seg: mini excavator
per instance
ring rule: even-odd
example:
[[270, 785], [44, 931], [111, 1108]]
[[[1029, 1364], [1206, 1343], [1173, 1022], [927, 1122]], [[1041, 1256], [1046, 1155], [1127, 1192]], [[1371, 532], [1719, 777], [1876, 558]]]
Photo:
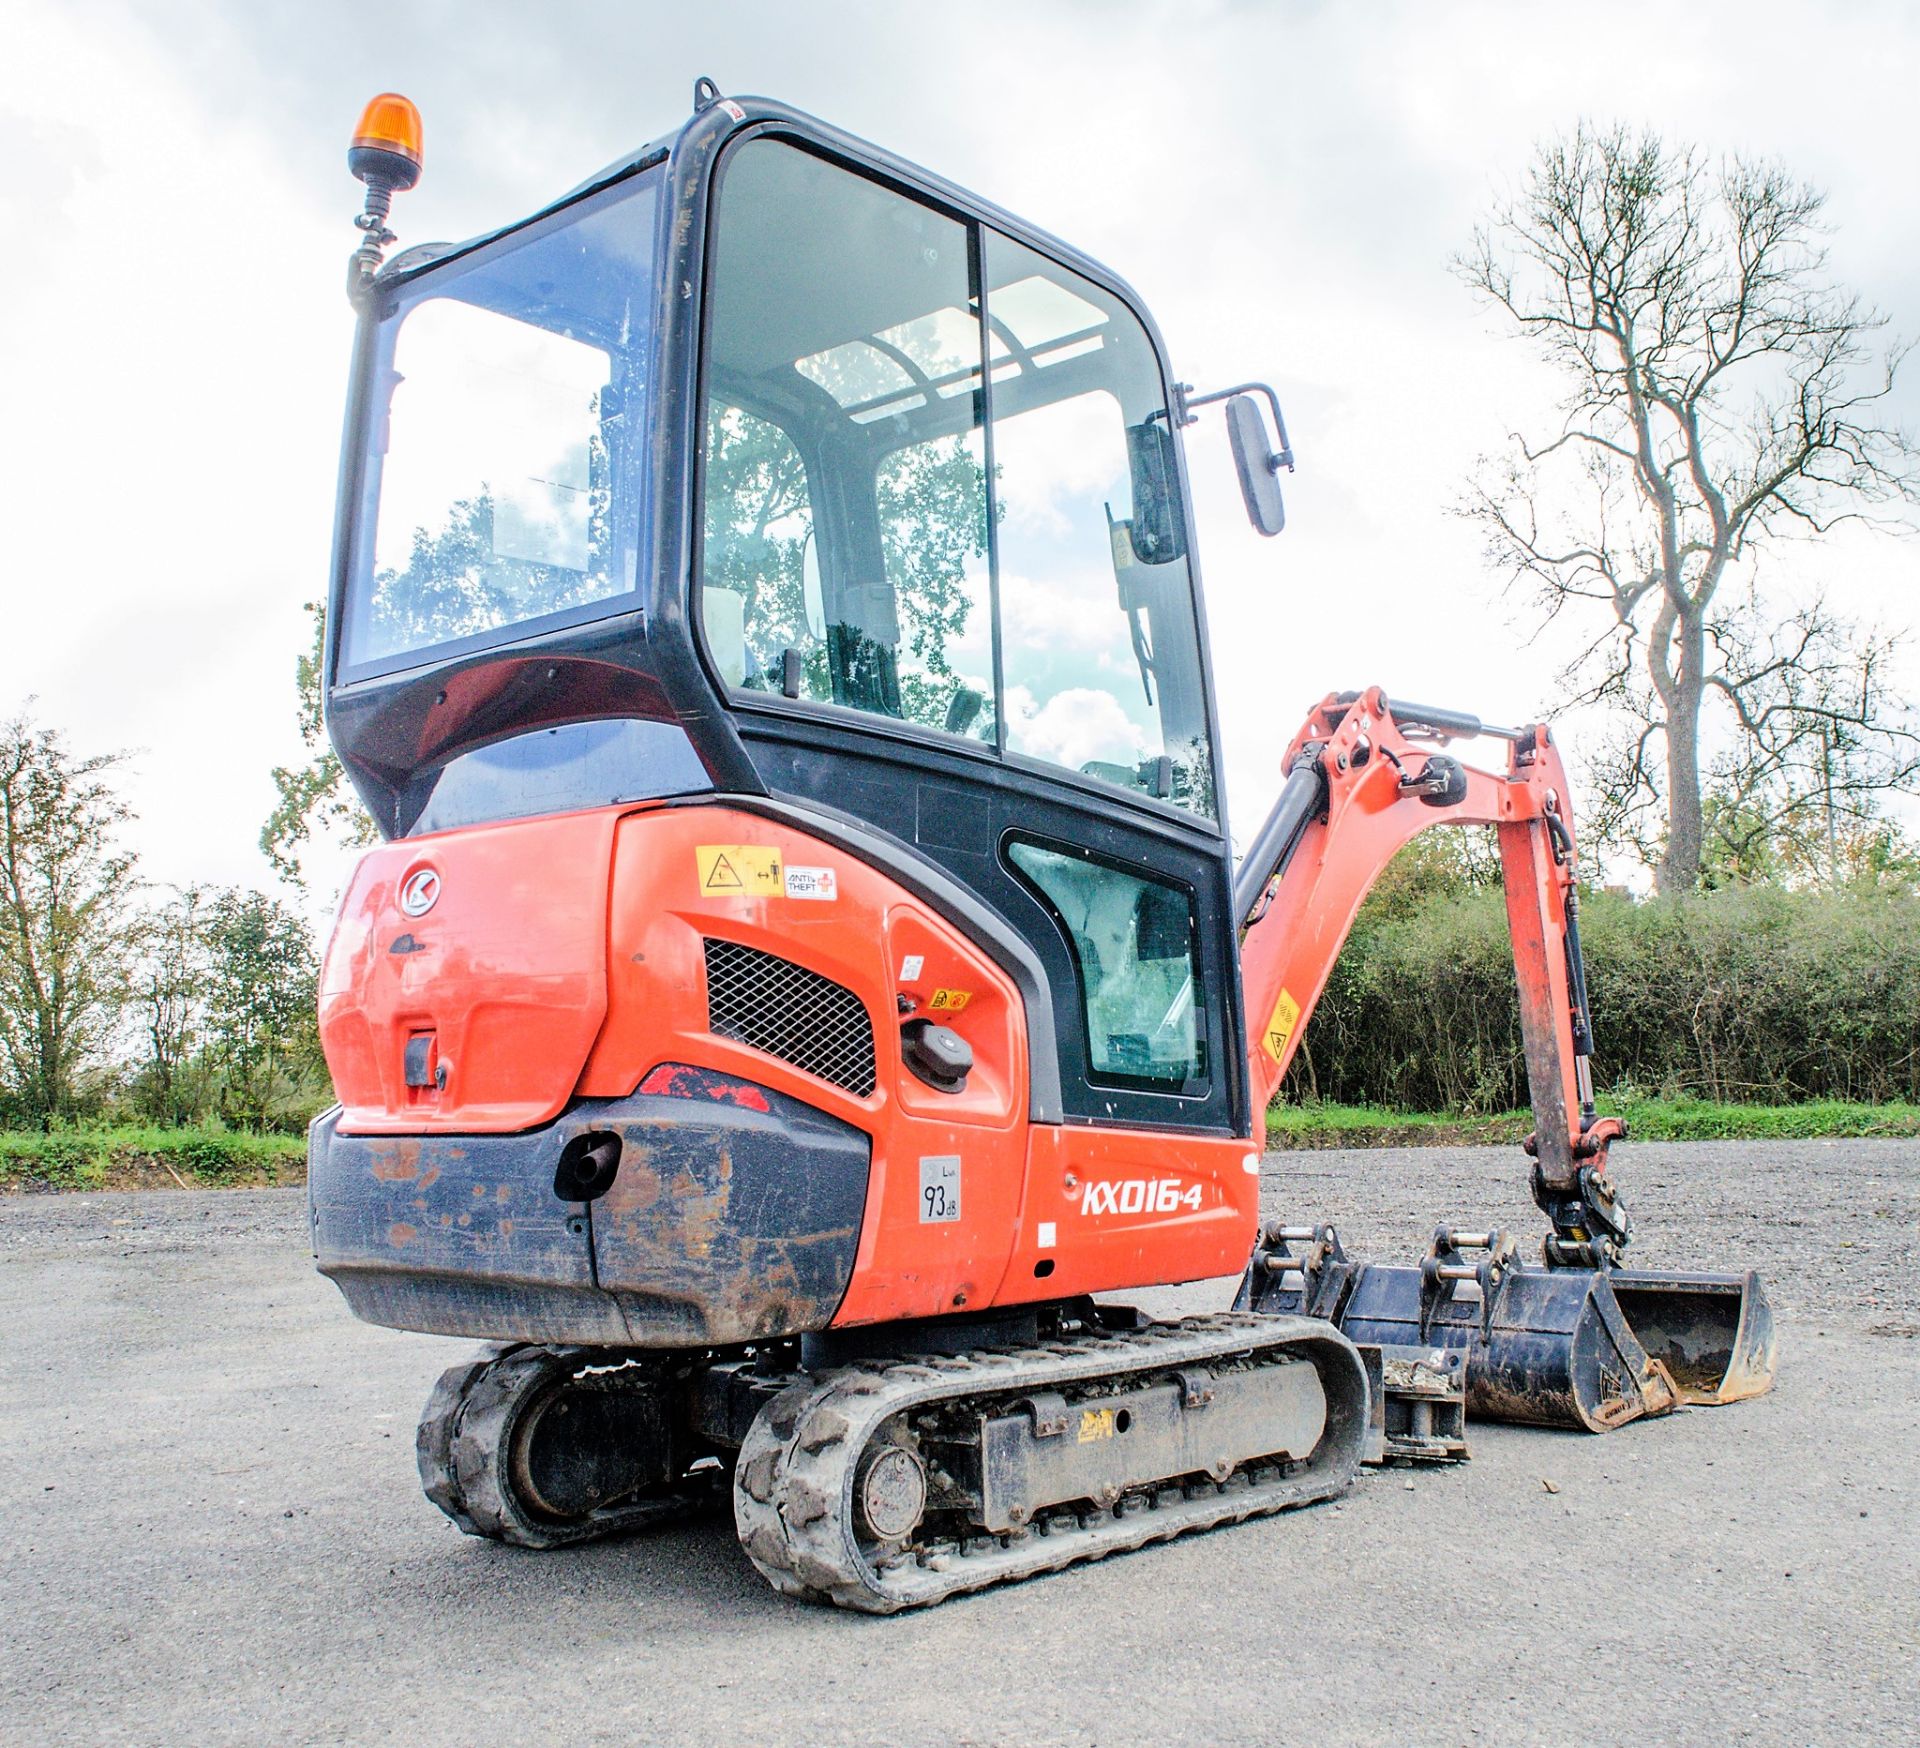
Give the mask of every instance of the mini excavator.
[[[464, 243], [388, 252], [391, 200], [420, 176], [420, 116], [404, 97], [370, 104], [348, 156], [367, 193], [347, 282], [357, 318], [323, 670], [329, 738], [383, 838], [352, 874], [323, 965], [320, 1027], [339, 1100], [309, 1135], [315, 1261], [364, 1320], [486, 1342], [433, 1389], [416, 1441], [425, 1492], [464, 1532], [538, 1549], [623, 1533], [730, 1501], [748, 1558], [784, 1594], [882, 1614], [1341, 1493], [1362, 1461], [1460, 1458], [1467, 1414], [1594, 1430], [1770, 1386], [1773, 1322], [1757, 1279], [1626, 1268], [1629, 1221], [1606, 1164], [1621, 1125], [1595, 1116], [1569, 786], [1553, 736], [1361, 690], [1324, 697], [1287, 747], [1279, 800], [1236, 868], [1227, 823], [1182, 432], [1218, 407], [1254, 527], [1278, 534], [1291, 455], [1277, 397], [1262, 383], [1200, 394], [1176, 379], [1140, 299], [1100, 264], [958, 187], [785, 106], [700, 83], [689, 121], [526, 219]], [[1503, 1232], [1441, 1229], [1418, 1267], [1352, 1259], [1330, 1225], [1261, 1226], [1262, 1121], [1369, 884], [1414, 834], [1444, 824], [1492, 827], [1500, 847], [1533, 1112], [1532, 1191], [1549, 1228], [1537, 1262]], [[1239, 1278], [1233, 1310], [1158, 1321], [1139, 1309], [1145, 1288]], [[1475, 739], [1504, 749], [1491, 771], [1448, 750]]]

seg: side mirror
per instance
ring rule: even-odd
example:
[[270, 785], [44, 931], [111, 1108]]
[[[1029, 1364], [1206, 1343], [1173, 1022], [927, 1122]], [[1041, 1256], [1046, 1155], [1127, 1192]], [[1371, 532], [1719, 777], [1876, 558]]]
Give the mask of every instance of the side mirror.
[[1266, 426], [1259, 405], [1251, 394], [1235, 394], [1226, 404], [1225, 417], [1238, 478], [1249, 518], [1258, 533], [1269, 538], [1283, 531], [1286, 513], [1278, 473], [1284, 458], [1270, 450]]
[[1132, 511], [1126, 528], [1136, 561], [1150, 565], [1166, 564], [1183, 557], [1187, 549], [1172, 431], [1163, 418], [1152, 418], [1126, 428], [1131, 480]]

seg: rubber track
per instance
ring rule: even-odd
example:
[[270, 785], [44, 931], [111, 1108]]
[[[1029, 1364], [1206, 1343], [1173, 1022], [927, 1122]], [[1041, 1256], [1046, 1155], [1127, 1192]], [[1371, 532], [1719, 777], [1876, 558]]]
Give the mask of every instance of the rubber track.
[[507, 1461], [520, 1412], [558, 1380], [577, 1371], [619, 1363], [617, 1356], [589, 1348], [520, 1345], [487, 1348], [441, 1375], [423, 1413], [416, 1437], [417, 1460], [425, 1495], [465, 1533], [522, 1547], [548, 1549], [624, 1534], [704, 1513], [719, 1501], [721, 1474], [716, 1468], [685, 1478], [681, 1484], [630, 1502], [612, 1504], [576, 1521], [556, 1522], [531, 1511], [515, 1492]]
[[416, 1460], [425, 1495], [465, 1533], [478, 1536], [485, 1533], [466, 1511], [462, 1490], [454, 1470], [452, 1447], [467, 1389], [484, 1369], [515, 1349], [517, 1344], [488, 1344], [466, 1361], [445, 1370], [436, 1382], [416, 1429]]
[[[1357, 1469], [1365, 1412], [1365, 1382], [1350, 1344], [1319, 1319], [1228, 1312], [1122, 1335], [1101, 1334], [959, 1356], [862, 1364], [795, 1384], [765, 1406], [743, 1443], [734, 1481], [736, 1524], [744, 1550], [771, 1584], [786, 1595], [877, 1614], [924, 1606], [964, 1592], [1056, 1570], [1180, 1535], [1317, 1501], [1345, 1491]], [[859, 1549], [853, 1531], [853, 1481], [858, 1459], [872, 1434], [894, 1414], [944, 1400], [1044, 1389], [1066, 1391], [1254, 1353], [1301, 1355], [1308, 1349], [1345, 1351], [1332, 1362], [1361, 1393], [1357, 1411], [1338, 1427], [1333, 1419], [1342, 1377], [1327, 1377], [1330, 1425], [1306, 1465], [1252, 1464], [1223, 1484], [1159, 1482], [1125, 1497], [1113, 1508], [1049, 1513], [1049, 1526], [1007, 1536], [980, 1535], [943, 1554], [907, 1556], [876, 1569]]]

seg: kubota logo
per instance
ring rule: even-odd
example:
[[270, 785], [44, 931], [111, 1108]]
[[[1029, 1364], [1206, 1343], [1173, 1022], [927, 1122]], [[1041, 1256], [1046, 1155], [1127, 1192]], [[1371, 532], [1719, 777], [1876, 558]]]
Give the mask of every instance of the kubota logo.
[[417, 918], [424, 915], [433, 908], [441, 891], [441, 877], [437, 871], [429, 867], [422, 867], [411, 872], [402, 883], [399, 893], [399, 906], [407, 916]]

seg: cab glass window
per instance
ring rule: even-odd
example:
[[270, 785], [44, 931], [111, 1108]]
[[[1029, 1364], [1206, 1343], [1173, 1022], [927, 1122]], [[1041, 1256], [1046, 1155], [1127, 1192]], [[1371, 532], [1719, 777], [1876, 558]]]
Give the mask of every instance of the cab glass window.
[[854, 709], [1044, 762], [1211, 819], [1216, 813], [1186, 533], [1164, 386], [1150, 337], [1118, 297], [1039, 254], [774, 137], [737, 145], [722, 168], [712, 244], [705, 372], [703, 550], [697, 596], [709, 660], [728, 686]]
[[1120, 1086], [1193, 1096], [1204, 1092], [1208, 1068], [1201, 1010], [1196, 1005], [1196, 942], [1192, 896], [1185, 888], [1072, 851], [1017, 839], [1008, 843], [1007, 854], [1017, 874], [1055, 919], [1073, 949], [1084, 1011], [1089, 1080]]
[[994, 704], [978, 299], [968, 229], [954, 219], [775, 139], [742, 145], [727, 162], [718, 203], [707, 358], [700, 612], [710, 659], [730, 685], [854, 708], [937, 731], [992, 738]]
[[991, 387], [1006, 748], [1213, 816], [1214, 804], [1193, 594], [1165, 394], [1156, 355], [1137, 319], [1111, 294], [990, 230], [985, 238], [988, 319], [1004, 350]]
[[347, 602], [344, 662], [349, 669], [396, 664], [421, 652], [485, 643], [538, 622], [591, 617], [634, 589], [638, 514], [632, 458], [644, 420], [655, 190], [645, 185], [622, 192], [566, 224], [487, 251], [473, 265], [433, 276], [434, 294], [406, 299], [380, 326], [373, 438], [363, 485], [363, 521]]

